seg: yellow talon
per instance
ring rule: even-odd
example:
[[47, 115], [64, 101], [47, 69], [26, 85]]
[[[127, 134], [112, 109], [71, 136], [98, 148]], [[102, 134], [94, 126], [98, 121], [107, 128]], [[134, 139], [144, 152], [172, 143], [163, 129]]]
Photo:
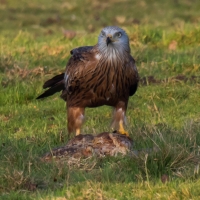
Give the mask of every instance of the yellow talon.
[[80, 129], [76, 129], [76, 136], [80, 135]]
[[129, 136], [128, 132], [124, 130], [123, 123], [121, 120], [119, 123], [119, 132], [124, 135]]

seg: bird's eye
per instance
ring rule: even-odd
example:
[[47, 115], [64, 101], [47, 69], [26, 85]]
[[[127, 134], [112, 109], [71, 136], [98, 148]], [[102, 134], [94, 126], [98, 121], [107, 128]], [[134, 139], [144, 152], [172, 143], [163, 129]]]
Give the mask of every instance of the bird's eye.
[[120, 33], [119, 31], [117, 34], [117, 38], [118, 36], [120, 38], [122, 35], [121, 31]]
[[105, 35], [105, 32], [103, 31], [102, 30], [101, 34], [104, 38]]

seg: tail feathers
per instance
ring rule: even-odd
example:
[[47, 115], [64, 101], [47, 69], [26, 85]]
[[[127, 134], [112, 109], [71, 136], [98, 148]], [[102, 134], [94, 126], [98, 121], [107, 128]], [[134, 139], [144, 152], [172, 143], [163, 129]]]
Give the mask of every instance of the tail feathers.
[[52, 87], [56, 84], [64, 79], [64, 73], [57, 75], [44, 83], [43, 88], [45, 89], [51, 87]]
[[65, 89], [64, 78], [64, 73], [59, 75], [58, 75], [49, 80], [44, 83], [43, 87], [44, 89], [48, 88], [50, 89], [48, 89], [42, 94], [35, 99], [39, 99], [47, 97], [52, 95], [57, 92], [59, 92]]

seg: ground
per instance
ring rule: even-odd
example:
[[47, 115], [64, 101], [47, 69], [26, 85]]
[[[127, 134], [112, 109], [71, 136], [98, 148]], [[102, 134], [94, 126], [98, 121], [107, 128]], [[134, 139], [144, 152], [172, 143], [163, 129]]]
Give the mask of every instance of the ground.
[[[0, 0], [0, 123], [0, 199], [7, 199], [118, 199], [199, 199], [200, 177], [199, 173], [200, 117], [200, 55], [200, 19], [199, 15], [200, 5], [199, 0], [165, 1], [108, 0], [98, 1], [80, 0], [68, 1], [38, 0], [28, 1]], [[141, 80], [137, 93], [129, 101], [127, 116], [127, 129], [138, 151], [146, 150], [137, 157], [116, 157], [94, 158], [88, 161], [82, 161], [78, 164], [73, 166], [64, 163], [54, 162], [45, 163], [40, 160], [41, 156], [56, 147], [65, 145], [70, 139], [67, 134], [65, 102], [60, 99], [58, 94], [40, 102], [35, 99], [42, 91], [43, 82], [54, 75], [63, 71], [70, 54], [70, 50], [78, 46], [91, 45], [95, 44], [100, 30], [107, 25], [117, 25], [125, 29], [130, 38], [131, 50], [136, 61]], [[82, 132], [94, 134], [110, 130], [109, 128], [112, 111], [110, 107], [101, 107], [86, 110], [86, 121]], [[160, 151], [150, 151], [155, 148]]]

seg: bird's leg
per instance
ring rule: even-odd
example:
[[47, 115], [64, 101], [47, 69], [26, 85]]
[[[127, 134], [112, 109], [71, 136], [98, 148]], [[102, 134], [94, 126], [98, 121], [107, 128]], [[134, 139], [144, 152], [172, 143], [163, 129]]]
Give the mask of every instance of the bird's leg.
[[115, 107], [114, 111], [113, 120], [111, 127], [115, 130], [117, 129], [120, 133], [128, 136], [129, 135], [127, 131], [124, 130], [125, 116], [127, 105], [128, 104], [122, 101], [120, 101]]
[[71, 134], [69, 133], [75, 132], [76, 135], [78, 135], [82, 132], [80, 130], [84, 120], [84, 108], [76, 107], [69, 107], [67, 108], [68, 122], [68, 133]]

